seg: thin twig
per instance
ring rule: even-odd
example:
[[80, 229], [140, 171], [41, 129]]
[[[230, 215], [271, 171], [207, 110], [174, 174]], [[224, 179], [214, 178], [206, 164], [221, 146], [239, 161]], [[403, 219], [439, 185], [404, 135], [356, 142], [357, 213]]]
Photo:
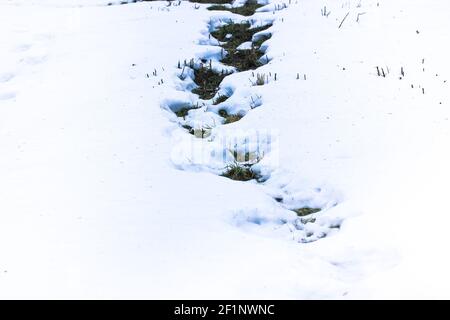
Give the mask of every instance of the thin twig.
[[346, 19], [350, 12], [348, 12], [343, 19], [340, 24], [338, 28], [338, 29], [341, 28], [342, 25]]

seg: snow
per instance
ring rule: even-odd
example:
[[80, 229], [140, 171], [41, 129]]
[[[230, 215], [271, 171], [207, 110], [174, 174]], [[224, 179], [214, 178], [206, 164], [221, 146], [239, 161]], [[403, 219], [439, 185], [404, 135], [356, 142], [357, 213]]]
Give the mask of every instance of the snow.
[[252, 42], [250, 41], [246, 42], [245, 42], [238, 46], [237, 49], [238, 50], [248, 50], [252, 48]]
[[[173, 111], [199, 99], [188, 91], [194, 87], [189, 67], [181, 79], [177, 61], [205, 58], [212, 59], [212, 68], [222, 70], [221, 49], [208, 33], [230, 19], [241, 21], [243, 17], [223, 11], [212, 12], [185, 1], [169, 7], [162, 1], [107, 6], [110, 1], [52, 1], [2, 0], [0, 6], [0, 298], [171, 298], [207, 299], [416, 298], [449, 298], [450, 279], [447, 240], [450, 207], [446, 185], [450, 179], [448, 62], [446, 0], [291, 1], [285, 8], [282, 1], [273, 0], [251, 17], [252, 27], [273, 22], [271, 38], [263, 44], [269, 63], [254, 71], [238, 72], [225, 78], [217, 95], [232, 95], [224, 102], [200, 101], [200, 109], [190, 111], [185, 122], [196, 128], [212, 126], [208, 139], [198, 139], [183, 129]], [[255, 166], [267, 180], [263, 183], [234, 181], [219, 176], [233, 155], [222, 152], [236, 147], [239, 152], [263, 150], [264, 158]], [[306, 206], [322, 208], [315, 221], [296, 230], [297, 216], [290, 210]], [[223, 125], [219, 110], [245, 115], [239, 122]], [[309, 232], [328, 236], [308, 243], [300, 242]], [[267, 84], [255, 87], [256, 73], [269, 75]], [[386, 77], [378, 76], [376, 66], [386, 71]], [[320, 15], [326, 5], [328, 17]]]

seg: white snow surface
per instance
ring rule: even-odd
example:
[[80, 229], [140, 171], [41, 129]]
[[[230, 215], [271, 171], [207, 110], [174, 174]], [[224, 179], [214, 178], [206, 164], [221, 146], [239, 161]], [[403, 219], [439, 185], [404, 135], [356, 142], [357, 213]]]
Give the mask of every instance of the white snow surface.
[[[251, 70], [227, 76], [218, 91], [234, 95], [216, 107], [205, 101], [202, 109], [190, 111], [188, 121], [193, 127], [207, 123], [214, 127], [208, 140], [190, 136], [170, 109], [198, 98], [187, 90], [193, 86], [190, 77], [180, 81], [177, 62], [207, 56], [219, 70], [220, 47], [208, 37], [208, 30], [226, 19], [243, 20], [241, 16], [222, 11], [212, 12], [188, 2], [169, 7], [162, 1], [106, 6], [111, 1], [95, 0], [40, 1], [2, 0], [0, 10], [0, 298], [60, 298], [253, 299], [450, 298], [450, 260], [447, 247], [450, 206], [448, 199], [450, 127], [448, 19], [449, 2], [442, 0], [371, 0], [329, 1], [295, 0], [284, 9], [282, 1], [271, 1], [251, 18], [254, 26], [273, 21], [272, 37], [262, 45], [270, 62], [254, 72], [270, 75], [268, 84], [253, 87], [254, 75]], [[232, 181], [218, 175], [228, 160], [194, 155], [218, 148], [223, 138], [243, 140], [251, 132], [270, 132], [270, 150], [257, 166], [268, 179], [264, 183]], [[296, 218], [291, 209], [307, 205], [323, 208], [312, 231], [338, 220], [341, 228], [316, 241], [303, 244], [287, 222]], [[246, 115], [240, 121], [223, 126], [215, 112], [221, 108]], [[377, 76], [376, 66], [384, 70], [386, 77]], [[320, 14], [326, 5], [329, 17]], [[280, 196], [284, 199], [282, 205], [273, 199]]]

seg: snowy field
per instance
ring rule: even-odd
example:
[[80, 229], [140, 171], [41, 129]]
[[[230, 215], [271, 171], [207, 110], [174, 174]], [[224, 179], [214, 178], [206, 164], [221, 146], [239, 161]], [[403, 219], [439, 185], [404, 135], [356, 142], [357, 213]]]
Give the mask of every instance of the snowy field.
[[[450, 159], [450, 62], [448, 0], [264, 0], [255, 14], [246, 17], [226, 11], [209, 11], [204, 3], [156, 1], [118, 5], [112, 0], [0, 0], [0, 298], [40, 298], [261, 299], [450, 298], [450, 260], [448, 247]], [[240, 72], [221, 63], [224, 52], [210, 33], [224, 24], [246, 20], [254, 27], [270, 24], [271, 38], [263, 43], [262, 67]], [[196, 87], [191, 77], [203, 57], [212, 69], [234, 71], [220, 83], [219, 91], [212, 99], [201, 99], [190, 90]], [[242, 182], [220, 176], [233, 158], [233, 152], [256, 152], [262, 148], [264, 153], [253, 167], [261, 179]], [[305, 222], [292, 210], [307, 207], [322, 209]], [[200, 106], [181, 118], [174, 114], [186, 103]], [[243, 117], [238, 121], [224, 125], [221, 110]], [[214, 101], [223, 94], [231, 97], [218, 105]], [[196, 132], [207, 127], [207, 136], [199, 138]], [[263, 76], [263, 85], [256, 85], [258, 74]], [[194, 66], [183, 66], [193, 58]], [[250, 48], [251, 41], [239, 49]]]

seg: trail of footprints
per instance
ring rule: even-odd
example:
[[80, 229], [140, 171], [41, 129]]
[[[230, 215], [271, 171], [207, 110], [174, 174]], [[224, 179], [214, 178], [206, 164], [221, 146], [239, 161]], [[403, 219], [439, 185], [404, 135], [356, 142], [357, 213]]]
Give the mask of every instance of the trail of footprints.
[[51, 34], [33, 34], [33, 37], [27, 37], [23, 39], [23, 43], [9, 47], [7, 47], [2, 58], [4, 59], [3, 64], [0, 68], [4, 66], [8, 69], [4, 70], [0, 70], [0, 103], [7, 101], [14, 101], [18, 94], [17, 85], [18, 80], [31, 71], [35, 71], [38, 66], [46, 62], [48, 57], [47, 44], [51, 39]]
[[[277, 223], [288, 228], [294, 240], [305, 243], [314, 241], [326, 236], [340, 228], [341, 220], [327, 216], [326, 211], [336, 205], [336, 201], [323, 201], [324, 196], [320, 187], [296, 198], [296, 193], [291, 191], [285, 186], [272, 187], [265, 185], [270, 176], [258, 170], [258, 162], [270, 152], [271, 139], [270, 135], [258, 135], [256, 143], [251, 143], [248, 138], [226, 136], [225, 143], [216, 141], [224, 138], [215, 134], [218, 128], [241, 120], [248, 112], [262, 105], [260, 94], [250, 95], [249, 106], [237, 112], [232, 112], [237, 108], [227, 107], [227, 101], [233, 97], [235, 87], [226, 81], [228, 76], [247, 71], [251, 72], [250, 83], [254, 87], [263, 85], [277, 75], [258, 73], [257, 69], [271, 61], [265, 54], [264, 42], [271, 38], [272, 22], [259, 23], [251, 18], [242, 21], [210, 19], [208, 39], [200, 43], [209, 46], [213, 45], [220, 49], [216, 55], [209, 52], [197, 61], [193, 59], [178, 62], [179, 78], [184, 84], [183, 90], [191, 91], [199, 97], [195, 103], [172, 102], [161, 107], [169, 109], [176, 114], [178, 123], [186, 132], [207, 143], [220, 145], [216, 152], [228, 163], [222, 170], [221, 175], [230, 179], [240, 181], [253, 181], [263, 186], [281, 209], [289, 210], [295, 218], [291, 219], [279, 218]], [[261, 5], [249, 0], [238, 8], [231, 8], [229, 0], [208, 0], [210, 10], [227, 10], [250, 17]], [[247, 217], [245, 221], [260, 224], [260, 219]], [[204, 123], [205, 114], [209, 115], [212, 121]], [[205, 3], [205, 0], [192, 0], [191, 2]], [[323, 200], [314, 201], [316, 197]], [[260, 147], [265, 143], [267, 148]]]

